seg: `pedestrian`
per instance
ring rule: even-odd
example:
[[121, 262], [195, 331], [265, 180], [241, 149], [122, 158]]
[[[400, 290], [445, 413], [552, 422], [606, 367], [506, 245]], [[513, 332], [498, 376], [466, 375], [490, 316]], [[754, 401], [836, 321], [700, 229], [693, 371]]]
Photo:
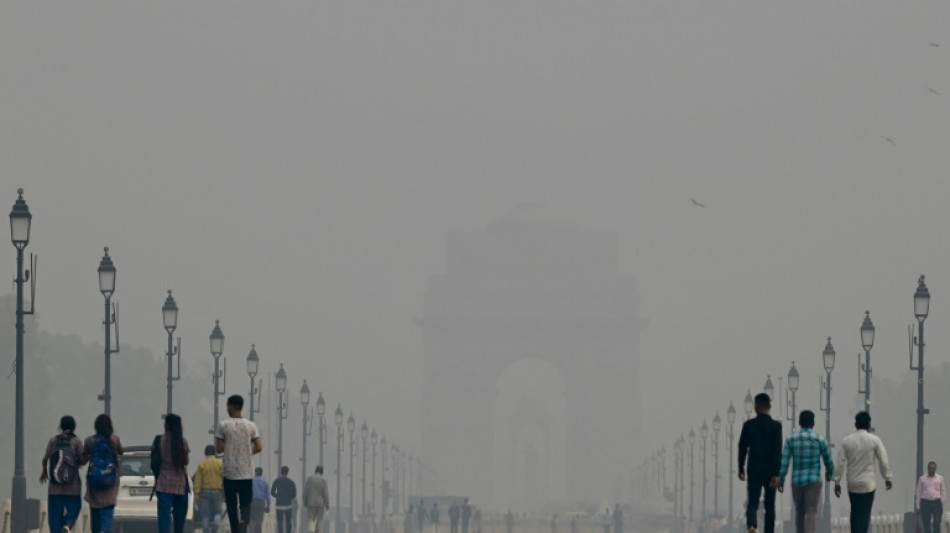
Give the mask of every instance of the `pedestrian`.
[[571, 533], [577, 533], [577, 515], [575, 514], [576, 515], [572, 515], [570, 522], [570, 529]]
[[433, 502], [432, 507], [429, 513], [430, 520], [432, 527], [433, 533], [438, 533], [439, 527], [440, 513], [436, 502]]
[[608, 506], [605, 511], [604, 515], [602, 519], [602, 525], [605, 533], [610, 533], [611, 524], [612, 520], [611, 512], [609, 506]]
[[42, 472], [39, 480], [42, 485], [49, 480], [48, 495], [48, 523], [50, 533], [70, 533], [81, 511], [82, 505], [82, 484], [78, 469], [83, 464], [81, 459], [84, 442], [75, 435], [76, 422], [72, 416], [66, 415], [60, 419], [59, 432], [48, 441], [42, 463]]
[[252, 455], [260, 453], [262, 446], [259, 431], [254, 423], [242, 417], [243, 397], [239, 395], [232, 395], [227, 400], [228, 419], [221, 421], [215, 431], [216, 451], [222, 454], [223, 487], [231, 533], [244, 533], [249, 522], [251, 502], [253, 494], [252, 483], [254, 470]]
[[317, 466], [314, 475], [308, 477], [305, 483], [303, 491], [303, 501], [308, 511], [308, 521], [309, 525], [307, 533], [322, 533], [323, 523], [325, 514], [329, 509], [330, 502], [328, 491], [327, 483], [323, 476], [324, 471], [323, 466]]
[[419, 504], [417, 508], [417, 533], [425, 533], [425, 524], [428, 518], [428, 513], [425, 506], [423, 499], [420, 499]]
[[165, 416], [164, 427], [164, 432], [159, 441], [159, 449], [161, 453], [161, 470], [156, 483], [156, 487], [158, 514], [158, 533], [169, 533], [174, 526], [174, 533], [183, 533], [188, 504], [189, 485], [186, 468], [189, 463], [190, 449], [186, 440], [183, 436], [183, 430], [180, 416], [170, 413]]
[[117, 463], [124, 450], [119, 437], [115, 435], [111, 418], [105, 414], [100, 414], [95, 420], [94, 425], [95, 433], [85, 439], [81, 456], [82, 463], [88, 463], [85, 500], [90, 507], [90, 530], [97, 533], [111, 533], [118, 488]]
[[461, 511], [462, 515], [461, 520], [461, 525], [462, 533], [468, 533], [469, 524], [472, 514], [472, 507], [467, 500], [463, 503]]
[[[460, 514], [460, 509], [457, 502], [453, 501], [452, 505], [450, 507], [448, 512], [450, 520], [450, 533], [458, 533], [458, 529]], [[512, 533], [509, 525], [507, 533]], [[511, 512], [509, 508], [509, 515]]]
[[943, 476], [936, 474], [937, 464], [933, 460], [927, 464], [927, 474], [921, 476], [918, 481], [916, 493], [917, 510], [921, 517], [923, 525], [923, 533], [940, 533], [940, 524], [943, 514], [943, 505], [947, 500], [945, 484]]
[[262, 468], [258, 467], [254, 470], [255, 476], [252, 481], [252, 499], [250, 511], [250, 525], [251, 533], [262, 533], [264, 513], [269, 513], [270, 509], [271, 497], [268, 488], [268, 482], [263, 476], [263, 472]]
[[814, 432], [815, 416], [811, 410], [803, 410], [799, 415], [799, 430], [785, 439], [779, 475], [776, 486], [780, 492], [784, 492], [784, 483], [791, 462], [793, 472], [791, 481], [793, 502], [795, 506], [796, 533], [816, 533], [816, 518], [822, 489], [821, 462], [825, 464], [825, 481], [831, 481], [835, 468], [829, 445], [825, 437]]
[[270, 495], [274, 498], [274, 504], [276, 512], [277, 529], [278, 533], [293, 533], [292, 529], [293, 515], [293, 502], [296, 497], [296, 486], [293, 480], [288, 477], [289, 471], [289, 466], [282, 466], [280, 472], [280, 476], [272, 483]]
[[621, 509], [617, 503], [615, 506], [613, 513], [613, 517], [614, 533], [623, 533], [623, 513]]
[[410, 503], [405, 515], [404, 520], [404, 533], [413, 533], [415, 524], [414, 511], [414, 507], [412, 503]]
[[775, 513], [775, 490], [772, 483], [777, 483], [782, 453], [782, 424], [770, 417], [771, 400], [768, 394], [758, 393], [754, 399], [755, 417], [743, 422], [738, 445], [738, 478], [742, 481], [747, 481], [746, 525], [749, 533], [755, 533], [758, 527], [757, 515], [760, 496], [764, 491], [764, 533], [774, 533]]
[[215, 445], [207, 445], [204, 450], [205, 458], [199, 463], [195, 476], [194, 486], [197, 503], [201, 516], [203, 533], [211, 533], [219, 529], [221, 521], [221, 508], [223, 501], [223, 484], [222, 461], [215, 454]]
[[[510, 508], [509, 508], [505, 516], [506, 533], [512, 533], [515, 519], [513, 513]], [[457, 526], [453, 525], [453, 533], [457, 533], [455, 530]], [[452, 507], [455, 507], [454, 503]], [[450, 511], [450, 517], [451, 515], [451, 509]]]
[[840, 498], [841, 491], [840, 480], [843, 473], [847, 473], [846, 481], [851, 508], [850, 515], [850, 527], [852, 533], [868, 533], [870, 525], [871, 512], [876, 488], [875, 465], [885, 479], [886, 490], [892, 489], [892, 477], [888, 462], [886, 450], [880, 438], [869, 432], [871, 425], [871, 418], [868, 412], [861, 412], [855, 415], [855, 425], [856, 431], [843, 438], [836, 459], [837, 468], [834, 473], [835, 496]]

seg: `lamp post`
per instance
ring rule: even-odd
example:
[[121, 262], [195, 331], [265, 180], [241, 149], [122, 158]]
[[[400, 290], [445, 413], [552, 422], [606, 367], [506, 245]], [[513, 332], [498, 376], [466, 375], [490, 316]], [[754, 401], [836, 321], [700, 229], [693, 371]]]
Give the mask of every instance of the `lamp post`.
[[660, 495], [665, 497], [666, 493], [665, 460], [666, 453], [664, 444], [658, 452], [658, 466], [659, 482], [658, 487], [660, 491]]
[[355, 437], [356, 423], [351, 411], [347, 421], [347, 428], [350, 437], [349, 460], [349, 472], [348, 476], [349, 492], [349, 513], [348, 525], [352, 528], [353, 518], [353, 499], [354, 458], [356, 453], [355, 444]]
[[326, 442], [326, 431], [325, 420], [326, 404], [321, 392], [319, 392], [316, 404], [316, 410], [318, 418], [319, 459], [319, 465], [324, 466], [324, 446]]
[[[407, 476], [406, 467], [406, 463], [407, 455], [404, 449], [400, 453], [400, 481], [401, 485], [400, 492], [401, 499], [405, 501], [399, 503], [402, 505], [408, 506], [408, 494], [406, 491], [406, 480]], [[410, 474], [411, 476], [411, 469]]]
[[680, 460], [679, 479], [679, 485], [680, 489], [679, 496], [679, 519], [685, 519], [684, 499], [685, 491], [685, 487], [684, 483], [685, 479], [685, 460], [686, 442], [683, 434], [681, 434], [678, 439]]
[[[172, 291], [168, 289], [168, 294], [166, 299], [162, 308], [163, 323], [168, 335], [167, 344], [167, 383], [166, 387], [167, 391], [167, 401], [166, 414], [172, 414], [173, 396], [173, 381], [180, 380], [180, 337], [176, 347], [173, 343], [173, 334], [177, 327], [178, 309], [177, 305], [172, 295]], [[178, 355], [177, 376], [173, 375], [173, 366], [172, 359]]]
[[344, 439], [342, 427], [343, 419], [343, 412], [339, 403], [333, 416], [337, 429], [337, 458], [336, 479], [335, 520], [336, 526], [335, 533], [343, 533], [340, 511], [341, 477], [342, 473], [341, 466], [341, 458]]
[[386, 461], [387, 447], [387, 439], [383, 435], [379, 442], [380, 446], [381, 474], [381, 478], [380, 482], [381, 488], [380, 492], [381, 496], [380, 517], [385, 516], [388, 506], [388, 497], [391, 496], [391, 492], [387, 496], [387, 487], [388, 487], [386, 479], [387, 465]]
[[[372, 450], [371, 489], [371, 498], [370, 511], [375, 523], [376, 495], [377, 495], [376, 488], [376, 453], [378, 437], [374, 427], [370, 436], [370, 441]], [[385, 447], [385, 442], [382, 443]]]
[[754, 410], [754, 400], [751, 394], [751, 389], [748, 389], [747, 395], [744, 400], [744, 412], [746, 416], [746, 420], [749, 420]]
[[797, 423], [796, 416], [797, 407], [796, 394], [799, 387], [799, 373], [793, 361], [788, 373], [787, 380], [786, 401], [788, 406], [789, 412], [787, 419], [791, 424], [791, 428], [794, 433], [794, 431]]
[[733, 491], [733, 478], [734, 436], [734, 424], [736, 420], [736, 410], [731, 400], [727, 412], [728, 434], [728, 443], [727, 454], [729, 458], [729, 503], [727, 523], [731, 526], [734, 512]]
[[680, 480], [681, 464], [683, 447], [680, 438], [677, 438], [674, 442], [673, 448], [674, 452], [674, 474], [673, 479], [674, 483], [673, 500], [674, 505], [673, 509], [675, 518], [679, 519], [682, 511], [680, 498], [682, 487]]
[[[308, 476], [307, 463], [307, 437], [312, 434], [312, 409], [309, 405], [310, 393], [306, 380], [304, 380], [300, 390], [300, 400], [302, 407], [302, 454], [301, 458], [302, 466], [302, 470], [301, 483], [305, 483]], [[305, 504], [300, 507], [300, 532], [306, 529], [307, 520], [306, 515], [307, 509]]]
[[223, 352], [223, 348], [225, 337], [219, 325], [219, 321], [215, 319], [215, 325], [209, 337], [210, 345], [210, 351], [214, 360], [213, 384], [214, 388], [213, 395], [214, 400], [213, 425], [209, 431], [213, 436], [219, 424], [219, 398], [225, 394], [226, 384], [222, 387], [221, 382], [226, 375], [226, 359], [225, 359], [223, 372], [219, 369], [219, 365]]
[[260, 399], [255, 408], [255, 397], [260, 391], [262, 384], [262, 379], [258, 380], [257, 385], [255, 385], [255, 379], [259, 370], [259, 357], [256, 351], [256, 347], [253, 343], [246, 359], [246, 363], [247, 373], [250, 379], [250, 403], [248, 412], [250, 421], [254, 421], [254, 414], [260, 411]]
[[399, 505], [398, 503], [400, 494], [399, 487], [399, 478], [398, 465], [399, 449], [394, 441], [391, 447], [392, 486], [393, 514], [397, 513]]
[[[865, 352], [865, 357], [862, 365], [860, 353], [858, 357], [858, 394], [865, 394], [865, 410], [869, 415], [871, 409], [870, 390], [871, 378], [872, 374], [870, 358], [870, 353], [874, 343], [875, 332], [875, 328], [869, 316], [869, 311], [866, 311], [865, 317], [860, 328], [860, 336], [862, 346]], [[861, 380], [862, 372], [864, 376], [863, 391]]]
[[763, 392], [768, 395], [771, 399], [774, 394], [774, 386], [770, 374], [767, 374], [767, 379], [763, 387]]
[[[31, 297], [30, 311], [24, 310], [23, 293], [23, 283], [29, 279], [29, 269], [24, 276], [24, 250], [29, 242], [32, 216], [23, 197], [22, 187], [10, 213], [11, 240], [17, 250], [16, 299], [16, 348], [14, 369], [16, 387], [15, 410], [15, 456], [14, 473], [12, 478], [11, 507], [11, 531], [18, 533], [27, 532], [27, 526], [24, 429], [24, 338], [25, 328], [23, 316], [34, 312], [33, 303], [35, 299]], [[35, 293], [31, 283], [31, 296]], [[33, 262], [31, 257], [31, 267]]]
[[[825, 412], [826, 424], [826, 437], [831, 444], [831, 438], [830, 431], [831, 425], [830, 421], [831, 405], [831, 373], [834, 367], [836, 354], [831, 342], [831, 337], [828, 336], [825, 348], [822, 353], [824, 367], [826, 375], [821, 377], [819, 382], [821, 389], [824, 393], [823, 402], [820, 402], [820, 409]], [[822, 520], [821, 524], [823, 533], [830, 533], [831, 529], [831, 516], [830, 483], [826, 482], [824, 498], [824, 506]]]
[[705, 420], [704, 421], [700, 429], [702, 457], [702, 485], [701, 490], [702, 498], [701, 515], [700, 519], [704, 522], [706, 517], [705, 509], [706, 511], [706, 485], [708, 480], [706, 476], [706, 463], [707, 441], [709, 433], [709, 428]]
[[365, 519], [367, 512], [366, 489], [366, 461], [367, 445], [369, 434], [369, 429], [364, 419], [360, 429], [360, 435], [362, 447], [361, 464], [361, 519]]
[[713, 420], [712, 426], [713, 434], [713, 446], [714, 450], [713, 454], [714, 458], [714, 511], [713, 515], [718, 517], [719, 513], [718, 503], [718, 494], [720, 474], [719, 469], [719, 434], [721, 427], [721, 419], [717, 410]]
[[696, 437], [694, 429], [691, 427], [688, 434], [689, 454], [690, 482], [689, 513], [689, 521], [694, 522], [694, 487], [695, 483], [694, 478], [694, 448]]
[[918, 371], [917, 433], [916, 446], [916, 479], [920, 479], [923, 474], [923, 461], [924, 415], [929, 413], [929, 409], [924, 408], [924, 322], [929, 314], [930, 294], [925, 282], [925, 276], [921, 275], [918, 281], [918, 286], [914, 294], [914, 313], [918, 323], [918, 335], [916, 341], [918, 349], [918, 358], [916, 367], [914, 366], [912, 353], [910, 357], [910, 369]]
[[116, 336], [118, 342], [118, 326], [116, 322], [116, 313], [111, 300], [115, 290], [116, 269], [109, 255], [109, 248], [105, 246], [103, 255], [98, 268], [99, 287], [104, 299], [104, 334], [105, 338], [104, 345], [104, 390], [100, 398], [104, 403], [104, 413], [111, 416], [111, 354], [120, 352], [116, 341], [116, 348], [112, 349], [111, 335], [113, 323], [116, 325]]
[[283, 463], [282, 430], [283, 426], [283, 420], [287, 418], [287, 405], [285, 398], [287, 376], [282, 363], [281, 363], [278, 371], [275, 377], [275, 388], [278, 394], [277, 402], [278, 436], [277, 449], [275, 450], [278, 460], [278, 471], [282, 471]]

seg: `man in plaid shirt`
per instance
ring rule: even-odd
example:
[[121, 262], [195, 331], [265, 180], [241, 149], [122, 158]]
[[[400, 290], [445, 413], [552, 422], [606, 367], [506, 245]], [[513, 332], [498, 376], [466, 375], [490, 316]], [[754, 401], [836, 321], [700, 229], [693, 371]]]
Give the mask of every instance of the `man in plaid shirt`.
[[834, 463], [828, 442], [823, 436], [814, 432], [815, 414], [809, 410], [803, 410], [799, 417], [800, 430], [787, 437], [785, 441], [777, 484], [778, 491], [783, 492], [785, 477], [788, 472], [790, 460], [794, 464], [791, 483], [793, 499], [796, 511], [796, 533], [814, 533], [816, 529], [816, 516], [819, 506], [822, 486], [821, 473], [821, 460], [825, 465], [825, 481], [831, 481], [834, 471]]

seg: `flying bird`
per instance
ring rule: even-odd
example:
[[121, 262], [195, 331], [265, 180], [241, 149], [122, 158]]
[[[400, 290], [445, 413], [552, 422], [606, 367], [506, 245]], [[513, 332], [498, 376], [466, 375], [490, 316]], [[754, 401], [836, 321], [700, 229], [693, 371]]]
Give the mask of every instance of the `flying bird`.
[[884, 136], [882, 135], [881, 137], [886, 141], [891, 144], [895, 146], [896, 146], [896, 142], [892, 139], [890, 137]]
[[927, 90], [932, 93], [939, 96], [941, 95], [941, 93], [930, 87], [927, 87]]
[[941, 44], [932, 42], [928, 44], [930, 45], [928, 46], [935, 47], [940, 47], [940, 45]]
[[703, 208], [707, 207], [705, 205], [699, 202], [693, 198], [690, 198], [690, 201], [695, 205]]
[[7, 381], [15, 373], [16, 369], [16, 360], [14, 359], [11, 364], [11, 370], [6, 379]]

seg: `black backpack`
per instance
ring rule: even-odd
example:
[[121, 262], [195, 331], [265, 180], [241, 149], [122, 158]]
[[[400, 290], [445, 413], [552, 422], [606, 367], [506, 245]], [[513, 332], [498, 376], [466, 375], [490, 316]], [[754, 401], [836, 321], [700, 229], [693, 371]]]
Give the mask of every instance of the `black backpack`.
[[52, 449], [48, 458], [47, 467], [49, 479], [52, 484], [65, 485], [73, 483], [79, 477], [79, 461], [78, 456], [72, 442], [74, 435], [65, 433], [57, 436]]
[[161, 439], [162, 435], [159, 434], [154, 437], [151, 449], [150, 460], [150, 468], [153, 474], [153, 478], [157, 479], [161, 470], [162, 461], [161, 448]]

